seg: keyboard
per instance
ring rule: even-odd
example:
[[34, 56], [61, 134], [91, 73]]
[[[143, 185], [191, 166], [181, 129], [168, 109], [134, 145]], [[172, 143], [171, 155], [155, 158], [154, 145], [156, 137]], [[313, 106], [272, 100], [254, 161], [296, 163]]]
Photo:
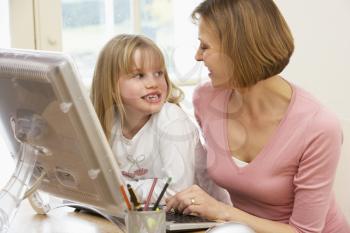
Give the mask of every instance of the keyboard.
[[[180, 214], [181, 213], [170, 212], [166, 213], [167, 228], [167, 232], [177, 232], [187, 230], [206, 229], [218, 225], [219, 223], [202, 218], [197, 216]], [[101, 212], [88, 208], [81, 206], [75, 205], [71, 205], [71, 207], [76, 208], [74, 212], [81, 212], [98, 215], [107, 219], [120, 227], [126, 233], [124, 218], [113, 217], [106, 215], [101, 214]]]
[[185, 215], [180, 213], [173, 212], [169, 212], [167, 213], [166, 214], [166, 220], [167, 222], [182, 223], [194, 223], [209, 222], [213, 222], [211, 221], [198, 216], [189, 215]]

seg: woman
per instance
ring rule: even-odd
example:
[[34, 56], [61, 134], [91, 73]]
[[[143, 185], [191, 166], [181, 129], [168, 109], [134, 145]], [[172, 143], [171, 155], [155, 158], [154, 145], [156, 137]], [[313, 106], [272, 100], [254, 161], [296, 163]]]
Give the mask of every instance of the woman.
[[226, 205], [213, 198], [197, 186], [193, 186], [167, 199], [167, 209], [176, 209], [186, 214], [192, 213], [211, 219], [243, 222], [258, 232], [274, 233], [301, 232], [348, 233], [350, 229], [335, 202], [332, 187], [342, 141], [342, 133], [337, 118], [308, 93], [284, 79], [279, 75], [288, 63], [294, 48], [292, 35], [283, 17], [272, 0], [206, 0], [197, 7], [192, 14], [193, 19], [198, 21], [200, 46], [196, 55], [196, 60], [204, 62], [208, 69], [211, 81], [197, 88], [194, 95], [195, 114], [204, 136], [207, 152], [207, 171], [211, 178], [230, 193], [233, 206]]

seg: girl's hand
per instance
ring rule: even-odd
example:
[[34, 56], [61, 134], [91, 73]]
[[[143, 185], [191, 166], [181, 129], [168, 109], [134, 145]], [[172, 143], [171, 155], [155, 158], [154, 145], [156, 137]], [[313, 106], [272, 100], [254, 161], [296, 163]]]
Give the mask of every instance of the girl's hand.
[[166, 211], [173, 209], [178, 211], [184, 214], [192, 214], [196, 215], [212, 220], [221, 220], [225, 221], [231, 219], [230, 214], [234, 208], [218, 201], [205, 192], [197, 185], [194, 185], [189, 188], [183, 191], [178, 193], [174, 196], [166, 199]]

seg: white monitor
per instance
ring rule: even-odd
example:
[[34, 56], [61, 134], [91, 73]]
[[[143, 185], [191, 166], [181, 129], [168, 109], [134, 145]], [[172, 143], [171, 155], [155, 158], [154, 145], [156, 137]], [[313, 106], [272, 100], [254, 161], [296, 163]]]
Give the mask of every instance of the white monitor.
[[0, 133], [5, 140], [12, 155], [16, 158], [21, 142], [33, 146], [38, 154], [34, 171], [37, 176], [44, 170], [46, 174], [39, 188], [41, 190], [61, 198], [95, 207], [113, 215], [117, 215], [124, 211], [125, 205], [119, 190], [122, 180], [120, 170], [102, 129], [87, 92], [81, 82], [71, 59], [62, 53], [38, 51], [6, 49], [0, 49]]

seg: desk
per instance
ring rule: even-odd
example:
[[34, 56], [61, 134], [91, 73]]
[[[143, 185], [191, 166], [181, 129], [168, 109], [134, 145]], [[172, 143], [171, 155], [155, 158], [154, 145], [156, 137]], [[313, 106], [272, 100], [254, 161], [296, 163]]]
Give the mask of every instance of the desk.
[[[22, 202], [22, 203], [15, 217], [12, 222], [11, 226], [8, 233], [20, 233], [24, 232], [29, 233], [81, 233], [79, 232], [88, 233], [123, 233], [119, 228], [107, 220], [100, 217], [82, 213], [75, 213], [73, 209], [68, 207], [59, 208], [54, 210], [50, 211], [48, 215], [37, 215], [33, 209], [30, 206], [27, 200]], [[192, 233], [202, 233], [205, 231], [192, 231]]]

